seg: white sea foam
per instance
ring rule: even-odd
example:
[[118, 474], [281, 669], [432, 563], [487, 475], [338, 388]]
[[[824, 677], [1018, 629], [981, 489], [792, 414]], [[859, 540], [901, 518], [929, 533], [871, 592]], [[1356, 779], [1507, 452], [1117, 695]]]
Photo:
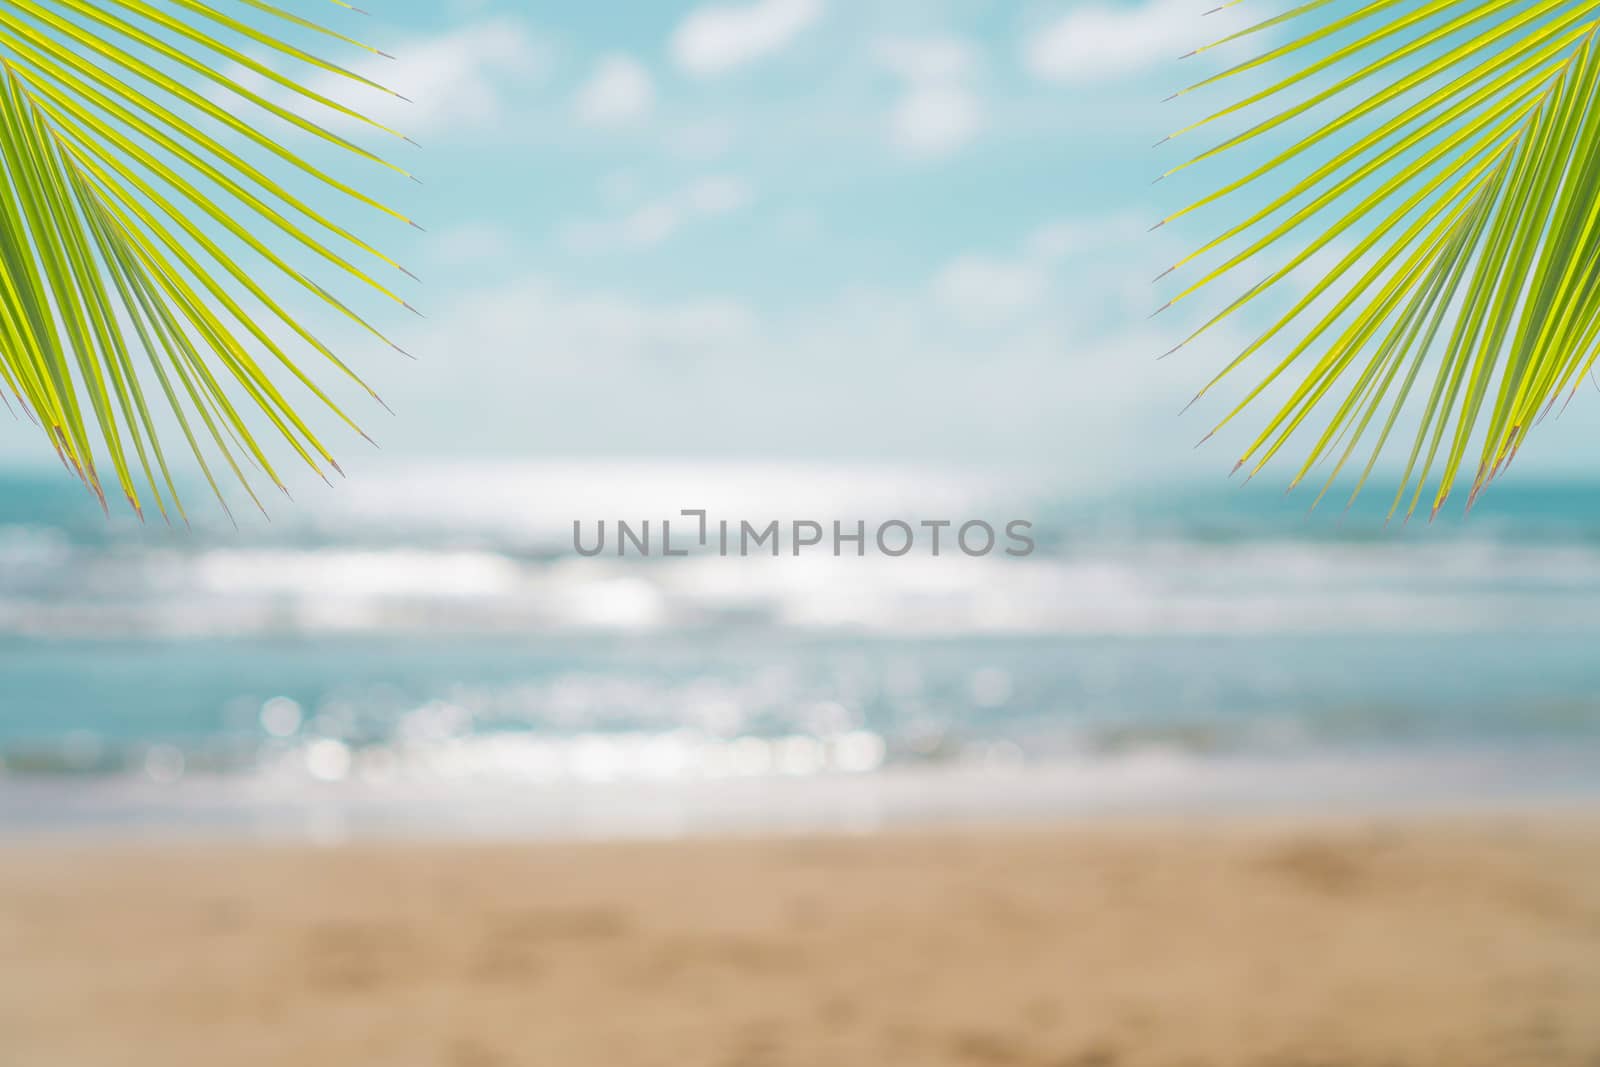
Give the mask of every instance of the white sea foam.
[[492, 548], [342, 546], [216, 546], [185, 552], [114, 547], [53, 554], [0, 581], [0, 633], [199, 636], [274, 633], [486, 633], [724, 627], [951, 635], [993, 633], [1136, 634], [1379, 631], [1471, 631], [1514, 626], [1588, 628], [1600, 623], [1592, 607], [1600, 590], [1600, 552], [1585, 545], [1538, 546], [1462, 541], [1423, 546], [1281, 541], [1214, 544], [1157, 540], [1122, 544], [1088, 543], [1023, 560], [953, 556], [639, 559], [532, 557]]
[[[679, 782], [658, 777], [610, 778], [602, 756], [573, 780], [531, 780], [524, 774], [407, 778], [346, 762], [333, 748], [324, 749], [322, 775], [305, 769], [264, 777], [119, 778], [88, 783], [38, 779], [0, 780], [0, 833], [99, 834], [172, 836], [219, 835], [336, 842], [353, 837], [605, 838], [662, 837], [734, 832], [864, 832], [899, 825], [999, 822], [1132, 815], [1193, 818], [1244, 813], [1350, 814], [1592, 809], [1596, 802], [1595, 751], [1562, 747], [1503, 754], [1479, 749], [1383, 756], [1211, 761], [1152, 751], [1097, 762], [1057, 761], [1023, 767], [975, 763], [958, 768], [902, 767], [871, 774], [822, 773], [779, 778], [741, 773]], [[520, 752], [509, 761], [521, 771], [529, 756]]]

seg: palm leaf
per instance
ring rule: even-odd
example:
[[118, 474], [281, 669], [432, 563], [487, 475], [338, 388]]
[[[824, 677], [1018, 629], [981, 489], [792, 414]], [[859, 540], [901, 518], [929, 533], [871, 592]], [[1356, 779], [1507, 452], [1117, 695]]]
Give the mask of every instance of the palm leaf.
[[[1182, 345], [1251, 307], [1267, 325], [1196, 397], [1274, 348], [1281, 350], [1211, 434], [1273, 391], [1282, 396], [1236, 464], [1257, 473], [1295, 437], [1309, 443], [1290, 488], [1327, 461], [1319, 501], [1354, 456], [1367, 456], [1350, 499], [1361, 491], [1385, 447], [1410, 436], [1408, 459], [1389, 513], [1410, 516], [1426, 496], [1431, 518], [1466, 471], [1471, 474], [1467, 505], [1513, 461], [1532, 428], [1581, 385], [1600, 349], [1600, 3], [1568, 0], [1313, 0], [1225, 39], [1236, 46], [1261, 40], [1260, 53], [1182, 91], [1248, 83], [1238, 100], [1176, 133], [1187, 138], [1230, 126], [1237, 128], [1161, 178], [1206, 161], [1231, 162], [1239, 176], [1159, 224], [1228, 202], [1247, 201], [1239, 220], [1171, 269], [1196, 272], [1167, 306], [1236, 281], [1245, 265], [1267, 271], [1198, 327]], [[1337, 260], [1306, 284], [1306, 265], [1314, 255]]]
[[0, 393], [43, 429], [60, 458], [105, 504], [108, 482], [143, 516], [146, 496], [163, 516], [184, 515], [160, 431], [178, 432], [226, 510], [217, 461], [259, 507], [251, 470], [287, 491], [267, 452], [277, 438], [318, 474], [340, 467], [285, 388], [301, 391], [351, 429], [361, 432], [307, 368], [321, 360], [376, 399], [376, 395], [306, 324], [312, 310], [383, 336], [299, 261], [307, 258], [354, 290], [409, 308], [385, 276], [404, 269], [332, 217], [353, 210], [416, 225], [264, 131], [276, 123], [329, 154], [405, 173], [362, 145], [301, 114], [302, 104], [390, 139], [401, 136], [310, 87], [332, 79], [378, 88], [371, 80], [292, 43], [315, 38], [383, 56], [334, 30], [260, 0], [234, 0], [235, 14], [191, 0], [0, 0]]

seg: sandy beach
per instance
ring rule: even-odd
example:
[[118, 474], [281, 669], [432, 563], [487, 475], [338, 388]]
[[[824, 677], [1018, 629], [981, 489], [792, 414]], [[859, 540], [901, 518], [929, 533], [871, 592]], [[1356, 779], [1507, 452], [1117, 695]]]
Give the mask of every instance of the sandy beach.
[[604, 1065], [1008, 1064], [1071, 1067], [1147, 1065], [1528, 1065], [1594, 1065], [1600, 1054], [1600, 818], [1568, 815], [1328, 823], [1097, 823], [1043, 830], [568, 845], [143, 846], [9, 845], [0, 854], [0, 1061], [9, 1067], [173, 1064]]

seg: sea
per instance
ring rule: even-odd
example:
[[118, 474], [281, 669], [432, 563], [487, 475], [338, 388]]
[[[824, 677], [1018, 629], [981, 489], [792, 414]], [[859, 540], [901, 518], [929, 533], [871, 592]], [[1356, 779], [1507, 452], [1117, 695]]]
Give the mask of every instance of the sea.
[[[1600, 798], [1600, 483], [1505, 483], [1485, 494], [1471, 514], [1385, 523], [1388, 495], [1375, 488], [1350, 512], [1254, 485], [1088, 490], [996, 474], [830, 464], [401, 463], [271, 504], [271, 521], [234, 505], [237, 527], [198, 491], [188, 495], [189, 524], [111, 514], [62, 472], [0, 471], [0, 835], [186, 835], [343, 839], [366, 836], [568, 837], [871, 829], [894, 823], [1154, 814], [1589, 804]], [[693, 537], [702, 510], [710, 522], [864, 524], [867, 546], [723, 553]], [[671, 524], [687, 555], [617, 553], [616, 522]], [[927, 521], [951, 522], [942, 551], [879, 552], [872, 532], [895, 520], [925, 534]], [[973, 520], [1003, 531], [996, 550], [974, 555], [950, 546], [951, 531]], [[575, 550], [574, 522], [590, 541], [604, 519], [614, 536], [600, 555]], [[1006, 555], [1003, 530], [1026, 521], [1032, 552]]]

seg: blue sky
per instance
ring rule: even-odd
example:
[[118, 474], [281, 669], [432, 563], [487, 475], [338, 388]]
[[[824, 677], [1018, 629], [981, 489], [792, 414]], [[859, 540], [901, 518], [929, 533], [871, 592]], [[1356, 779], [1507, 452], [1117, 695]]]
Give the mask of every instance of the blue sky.
[[[1235, 215], [1232, 209], [1147, 233], [1152, 222], [1207, 190], [1234, 162], [1152, 186], [1154, 176], [1211, 141], [1151, 145], [1230, 95], [1162, 100], [1240, 52], [1179, 62], [1178, 55], [1276, 11], [1203, 13], [1212, 0], [1015, 0], [694, 0], [622, 6], [529, 0], [400, 0], [362, 17], [322, 4], [292, 5], [396, 55], [357, 66], [412, 98], [410, 103], [341, 87], [340, 96], [417, 139], [420, 149], [367, 137], [426, 184], [361, 171], [367, 186], [426, 225], [426, 235], [364, 217], [363, 229], [425, 279], [410, 295], [428, 317], [389, 316], [382, 324], [419, 359], [413, 364], [350, 330], [330, 332], [398, 414], [363, 414], [390, 457], [711, 457], [1026, 465], [1088, 479], [1224, 478], [1244, 434], [1226, 434], [1197, 454], [1190, 447], [1241, 393], [1242, 381], [1179, 419], [1177, 412], [1249, 337], [1246, 322], [1224, 327], [1165, 363], [1154, 360], [1217, 306], [1216, 296], [1146, 319], [1174, 290], [1149, 280]], [[1527, 466], [1571, 464], [1585, 438], [1563, 425], [1530, 452]], [[8, 455], [47, 456], [43, 444], [20, 432], [0, 439]]]
[[1036, 3], [767, 0], [634, 6], [624, 18], [602, 5], [457, 1], [447, 5], [392, 4], [372, 17], [370, 35], [399, 58], [384, 71], [415, 103], [366, 102], [424, 146], [401, 157], [428, 183], [399, 195], [431, 231], [401, 250], [427, 282], [420, 298], [430, 317], [408, 339], [422, 363], [384, 369], [382, 391], [402, 414], [388, 437], [399, 448], [433, 453], [644, 454], [1053, 463], [1141, 448], [1154, 428], [1170, 443], [1204, 431], [1171, 425], [1198, 376], [1152, 362], [1181, 322], [1144, 324], [1157, 302], [1148, 281], [1177, 251], [1182, 235], [1145, 233], [1164, 206], [1150, 184], [1161, 160], [1151, 147], [1176, 114], [1160, 101], [1188, 75], [1175, 58], [1216, 30], [1185, 0], [1114, 6]]

